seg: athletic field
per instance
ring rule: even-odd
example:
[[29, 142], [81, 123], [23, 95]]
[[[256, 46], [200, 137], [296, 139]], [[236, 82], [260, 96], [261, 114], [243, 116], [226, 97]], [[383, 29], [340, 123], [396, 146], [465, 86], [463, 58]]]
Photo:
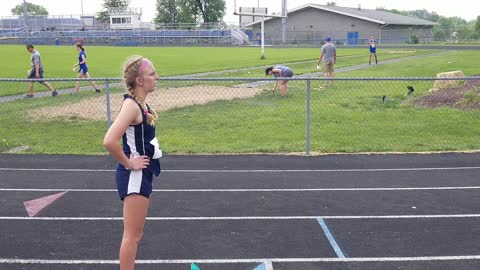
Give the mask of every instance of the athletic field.
[[[159, 88], [151, 100], [160, 114], [158, 136], [166, 153], [279, 153], [305, 152], [306, 144], [306, 81], [290, 81], [288, 99], [272, 95], [273, 82], [252, 87], [237, 87], [243, 83], [255, 83], [256, 78], [265, 78], [264, 68], [270, 65], [283, 64], [292, 68], [296, 76], [320, 77], [315, 65], [320, 49], [284, 48], [280, 49], [266, 48], [266, 60], [260, 60], [258, 48], [127, 48], [86, 46], [91, 77], [121, 77], [121, 64], [128, 55], [140, 54], [152, 59], [161, 77], [210, 72], [196, 77], [219, 77], [227, 79], [218, 82], [198, 81], [173, 82], [160, 79]], [[479, 133], [480, 121], [475, 110], [445, 106], [436, 107], [419, 105], [419, 98], [427, 95], [434, 81], [338, 81], [332, 90], [321, 90], [322, 81], [311, 81], [311, 152], [400, 152], [472, 150], [480, 148], [480, 143], [476, 138]], [[68, 95], [75, 82], [51, 82], [62, 94], [54, 98], [38, 98], [3, 103], [0, 107], [0, 123], [4, 128], [0, 129], [0, 150], [4, 151], [15, 147], [28, 146], [28, 153], [45, 153], [99, 154], [104, 152], [101, 142], [106, 130], [105, 96], [86, 91], [75, 97]], [[364, 49], [339, 49], [336, 67], [336, 77], [362, 78], [403, 77], [435, 77], [438, 72], [462, 70], [466, 76], [477, 75], [480, 55], [474, 51], [391, 49], [378, 49], [379, 66], [367, 66], [368, 51]], [[44, 61], [46, 78], [73, 78], [77, 75], [70, 69], [78, 56], [73, 47], [38, 46]], [[23, 78], [29, 68], [29, 55], [24, 46], [1, 46], [0, 53], [6, 57], [0, 64], [3, 77]], [[26, 93], [26, 82], [1, 82], [1, 96], [22, 95]], [[112, 85], [112, 110], [119, 110], [122, 90], [119, 83]], [[475, 107], [479, 100], [474, 88], [465, 92], [464, 107]], [[407, 96], [407, 87], [411, 85], [415, 88], [414, 96]], [[254, 81], [229, 81], [233, 77], [254, 79]], [[46, 91], [38, 83], [36, 91]], [[57, 130], [62, 130], [60, 137]]]

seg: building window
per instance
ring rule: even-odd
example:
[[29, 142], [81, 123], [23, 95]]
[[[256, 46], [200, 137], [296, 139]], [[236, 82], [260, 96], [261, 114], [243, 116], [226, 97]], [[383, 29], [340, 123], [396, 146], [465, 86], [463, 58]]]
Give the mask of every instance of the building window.
[[112, 24], [130, 24], [131, 22], [131, 18], [129, 17], [127, 18], [112, 18]]

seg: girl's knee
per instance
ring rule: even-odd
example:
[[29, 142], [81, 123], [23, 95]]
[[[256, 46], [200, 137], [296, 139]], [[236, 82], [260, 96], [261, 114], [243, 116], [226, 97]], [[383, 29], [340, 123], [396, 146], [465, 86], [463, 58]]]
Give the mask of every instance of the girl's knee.
[[144, 230], [138, 230], [130, 232], [126, 231], [125, 231], [123, 235], [123, 241], [130, 242], [138, 243], [142, 238], [144, 234], [143, 231]]

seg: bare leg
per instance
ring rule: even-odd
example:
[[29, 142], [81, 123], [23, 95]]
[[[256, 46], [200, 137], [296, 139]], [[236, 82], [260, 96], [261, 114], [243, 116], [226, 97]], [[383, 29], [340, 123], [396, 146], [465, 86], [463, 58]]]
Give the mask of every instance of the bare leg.
[[281, 80], [280, 86], [280, 90], [281, 96], [286, 96], [287, 94], [287, 81], [283, 80], [282, 82]]
[[[98, 88], [95, 82], [94, 81], [90, 81], [91, 85], [93, 86], [96, 91]], [[90, 79], [91, 78], [88, 72], [85, 74], [86, 79], [87, 78]]]
[[372, 54], [371, 52], [369, 55], [369, 64], [371, 64], [371, 60]]
[[[328, 81], [326, 78], [330, 77], [329, 76], [329, 72], [324, 71], [326, 72], [322, 73], [325, 75], [323, 75], [325, 79], [324, 88], [325, 87], [327, 87]], [[325, 68], [324, 69], [325, 71]]]
[[47, 87], [50, 91], [54, 91], [54, 89], [48, 82], [44, 81], [45, 82], [40, 83]]
[[145, 222], [150, 201], [148, 198], [140, 195], [133, 194], [126, 197], [124, 201], [123, 217], [124, 221], [124, 229], [122, 241], [119, 254], [120, 260], [120, 270], [133, 270], [139, 241], [140, 241], [143, 235], [143, 230]]
[[[80, 81], [77, 80], [76, 83], [73, 93], [77, 94], [79, 91], [80, 85]], [[83, 73], [79, 72], [77, 76], [77, 78], [82, 78], [84, 77]]]
[[376, 53], [374, 53], [375, 59], [376, 64], [378, 64], [377, 56]]
[[33, 82], [29, 82], [28, 88], [29, 90], [29, 94], [33, 95]]

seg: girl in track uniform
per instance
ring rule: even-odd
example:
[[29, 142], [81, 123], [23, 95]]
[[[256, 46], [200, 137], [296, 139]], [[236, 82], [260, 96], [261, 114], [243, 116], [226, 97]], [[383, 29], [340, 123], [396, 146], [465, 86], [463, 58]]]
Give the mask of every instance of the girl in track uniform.
[[[124, 227], [122, 241], [119, 254], [121, 270], [127, 270], [134, 269], [135, 259], [139, 241], [142, 237], [152, 190], [153, 176], [158, 176], [161, 172], [159, 159], [162, 155], [158, 142], [155, 136], [155, 122], [157, 118], [157, 114], [146, 102], [147, 95], [155, 90], [158, 76], [152, 62], [146, 58], [140, 57], [131, 57], [124, 66], [124, 82], [128, 91], [124, 96], [122, 107], [116, 119], [106, 134], [104, 140], [104, 146], [118, 163], [116, 171], [116, 178], [118, 193], [123, 203], [123, 221]], [[121, 138], [123, 142], [123, 149], [119, 142]]]

